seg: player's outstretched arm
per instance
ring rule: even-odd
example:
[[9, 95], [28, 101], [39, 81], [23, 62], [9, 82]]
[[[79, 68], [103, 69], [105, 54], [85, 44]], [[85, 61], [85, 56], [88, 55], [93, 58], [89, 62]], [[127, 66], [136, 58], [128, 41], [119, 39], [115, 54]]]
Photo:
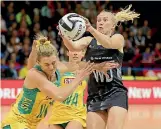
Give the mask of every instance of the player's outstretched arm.
[[72, 94], [82, 80], [91, 73], [93, 68], [93, 64], [88, 63], [85, 68], [81, 69], [79, 73], [80, 74], [77, 74], [76, 78], [73, 80], [71, 84], [68, 84], [71, 86], [62, 87], [58, 87], [51, 82], [47, 80], [47, 79], [43, 74], [38, 72], [39, 71], [31, 70], [28, 74], [28, 75], [26, 79], [31, 82], [34, 82], [34, 86], [35, 84], [37, 89], [38, 88], [41, 91], [48, 95], [50, 97], [54, 99], [54, 100], [61, 101], [65, 100], [70, 94]]
[[123, 48], [124, 42], [124, 37], [120, 34], [115, 34], [111, 37], [100, 32], [91, 25], [88, 19], [82, 16], [81, 16], [86, 22], [86, 31], [90, 32], [94, 37], [102, 46], [106, 48], [119, 49], [119, 50]]
[[36, 51], [36, 40], [34, 40], [33, 43], [31, 52], [28, 59], [27, 68], [29, 71], [32, 67], [33, 69], [33, 67], [36, 63], [37, 54]]

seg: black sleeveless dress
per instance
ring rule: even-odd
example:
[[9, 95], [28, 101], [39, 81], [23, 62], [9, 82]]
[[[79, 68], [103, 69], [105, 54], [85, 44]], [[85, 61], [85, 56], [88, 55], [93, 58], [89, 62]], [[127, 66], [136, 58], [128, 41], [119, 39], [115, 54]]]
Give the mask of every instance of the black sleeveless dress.
[[96, 39], [93, 39], [89, 45], [86, 52], [85, 56], [85, 60], [88, 61], [90, 60], [91, 62], [100, 63], [106, 61], [110, 61], [117, 62], [121, 65], [120, 66], [119, 68], [115, 68], [108, 71], [107, 72], [109, 76], [109, 78], [108, 78], [102, 74], [104, 73], [98, 72], [94, 72], [90, 75], [88, 83], [88, 89], [87, 108], [88, 112], [103, 110], [109, 109], [110, 107], [114, 106], [118, 106], [123, 108], [128, 109], [128, 103], [127, 88], [123, 85], [122, 81], [121, 66], [123, 58], [123, 53], [116, 49], [109, 49], [105, 48], [101, 45], [97, 45], [97, 43]]

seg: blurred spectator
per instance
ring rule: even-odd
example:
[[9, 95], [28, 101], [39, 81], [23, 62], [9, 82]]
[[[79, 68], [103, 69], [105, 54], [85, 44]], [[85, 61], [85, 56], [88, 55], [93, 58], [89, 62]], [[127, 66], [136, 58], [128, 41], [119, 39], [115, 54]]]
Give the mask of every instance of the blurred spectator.
[[134, 19], [134, 24], [130, 27], [130, 31], [133, 32], [134, 35], [136, 35], [138, 31], [138, 23], [137, 18], [135, 21]]
[[22, 48], [23, 49], [20, 49], [18, 53], [20, 56], [20, 60], [19, 61], [22, 66], [26, 57], [27, 59], [30, 53], [31, 49], [29, 45], [30, 44], [24, 44]]
[[7, 31], [6, 22], [1, 15], [1, 31], [2, 33]]
[[37, 22], [35, 25], [34, 23], [33, 34], [31, 35], [37, 35], [35, 34], [41, 33], [40, 26], [39, 22], [38, 24]]
[[39, 23], [40, 21], [40, 16], [38, 15], [34, 15], [33, 23]]
[[85, 10], [85, 16], [90, 19], [90, 20], [95, 18], [96, 16], [97, 18], [97, 14], [96, 7], [93, 3], [89, 8], [90, 9]]
[[54, 40], [56, 39], [56, 34], [54, 30], [53, 32], [51, 25], [50, 27], [49, 25], [47, 30], [45, 29], [42, 31], [43, 35], [50, 37], [53, 41]]
[[8, 54], [12, 53], [14, 50], [14, 45], [16, 45], [15, 40], [12, 38], [11, 38], [9, 43], [7, 45], [7, 50]]
[[77, 14], [84, 15], [84, 10], [81, 5], [81, 3], [78, 3], [77, 2], [75, 11]]
[[25, 37], [30, 37], [30, 30], [28, 29], [26, 29], [25, 33]]
[[82, 0], [81, 5], [84, 9], [89, 9], [91, 5], [92, 7], [94, 5], [94, 1], [83, 1]]
[[128, 38], [128, 36], [127, 32], [123, 32], [123, 36], [126, 44], [126, 41], [128, 43], [130, 47], [132, 47], [132, 43], [131, 42]]
[[158, 64], [161, 64], [161, 43], [156, 43], [155, 47], [154, 56], [154, 62]]
[[9, 20], [10, 15], [14, 14], [14, 3], [12, 2], [10, 2], [7, 8], [6, 19], [7, 20]]
[[118, 33], [123, 34], [124, 30], [123, 25], [119, 24], [121, 25], [118, 25], [116, 29], [116, 33]]
[[131, 60], [134, 56], [134, 49], [130, 46], [128, 42], [125, 42], [124, 53], [124, 57], [123, 61], [127, 62], [131, 61]]
[[55, 12], [54, 8], [53, 1], [47, 1], [47, 5], [44, 5], [41, 10], [41, 14], [43, 17], [52, 18], [53, 14], [54, 16], [54, 10]]
[[8, 60], [13, 62], [14, 63], [16, 68], [19, 69], [20, 65], [18, 61], [19, 59], [19, 58], [16, 53], [12, 52], [14, 53], [11, 53], [8, 59]]
[[41, 11], [37, 8], [35, 8], [33, 9], [34, 15], [35, 16], [39, 16], [40, 12]]
[[1, 1], [1, 14], [5, 19], [6, 11], [7, 13], [6, 5], [4, 1]]
[[1, 33], [1, 53], [3, 53], [3, 55], [6, 51], [6, 44], [7, 46], [6, 40], [6, 36], [5, 35]]
[[145, 40], [146, 46], [148, 46], [152, 48], [153, 44], [152, 45], [151, 33], [151, 29], [149, 29], [146, 36], [146, 42]]
[[73, 8], [72, 3], [72, 1], [65, 1], [65, 5], [67, 10], [67, 13], [72, 13], [73, 11], [72, 6]]
[[14, 41], [16, 44], [20, 42], [20, 37], [19, 39], [17, 30], [13, 30], [12, 33], [11, 39], [14, 40]]
[[13, 13], [9, 15], [9, 20], [7, 22], [7, 28], [11, 27], [14, 22], [16, 22], [15, 17], [15, 15]]
[[23, 44], [27, 44], [29, 47], [31, 43], [29, 42], [31, 42], [29, 37], [25, 37], [23, 41]]
[[16, 15], [16, 20], [19, 24], [21, 21], [25, 21], [29, 26], [33, 23], [32, 22], [30, 17], [27, 13], [26, 15], [26, 11], [23, 7], [20, 12]]
[[[12, 31], [17, 29], [17, 23], [15, 22], [9, 27], [8, 32], [8, 36], [11, 36], [12, 32]], [[18, 33], [19, 33], [19, 32], [18, 31]]]
[[152, 54], [150, 48], [151, 47], [147, 47], [144, 53], [143, 52], [143, 57], [142, 62], [145, 63], [152, 63], [153, 61]]
[[24, 37], [27, 27], [27, 24], [23, 19], [20, 24], [20, 27], [18, 31], [18, 34], [21, 38]]
[[26, 76], [28, 71], [27, 67], [27, 63], [28, 59], [27, 57], [24, 61], [24, 64], [22, 68], [20, 69], [19, 74], [19, 79], [24, 79]]
[[123, 35], [125, 40], [124, 51], [124, 61], [127, 62], [129, 61], [133, 58], [134, 54], [134, 48], [133, 50], [132, 45], [130, 41], [129, 39], [128, 41], [128, 36], [126, 32], [124, 32]]
[[96, 7], [98, 14], [104, 9], [100, 1], [97, 1], [96, 3]]
[[6, 60], [3, 58], [1, 58], [1, 78], [5, 78], [5, 69], [9, 68], [6, 66]]
[[144, 20], [144, 23], [142, 28], [142, 32], [144, 36], [146, 36], [150, 28], [149, 28], [148, 24], [148, 20]]
[[134, 64], [138, 63], [139, 64], [142, 58], [142, 56], [140, 52], [140, 49], [138, 48], [136, 48], [134, 53], [134, 57], [132, 59], [132, 64]]
[[142, 34], [142, 30], [140, 29], [139, 29], [137, 34], [138, 35], [134, 36], [134, 45], [132, 46], [137, 47], [139, 47], [141, 52], [143, 52], [145, 48], [145, 38]]
[[132, 44], [133, 48], [134, 46], [134, 33], [131, 31], [129, 31], [129, 37], [128, 38]]
[[17, 71], [15, 69], [15, 65], [13, 61], [9, 61], [9, 66], [6, 70], [5, 68], [4, 75], [5, 73], [5, 78], [10, 79], [17, 79], [18, 77]]
[[62, 2], [58, 2], [56, 3], [57, 5], [57, 9], [56, 10], [60, 15], [61, 17], [67, 13], [67, 12], [66, 8], [63, 8], [62, 6]]

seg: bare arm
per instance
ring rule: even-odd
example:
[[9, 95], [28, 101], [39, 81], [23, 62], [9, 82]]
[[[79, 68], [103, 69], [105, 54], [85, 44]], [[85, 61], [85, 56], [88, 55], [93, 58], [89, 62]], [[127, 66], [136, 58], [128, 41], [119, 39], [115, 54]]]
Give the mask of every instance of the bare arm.
[[36, 63], [37, 54], [36, 53], [36, 41], [35, 40], [33, 41], [32, 50], [29, 56], [27, 65], [27, 69], [30, 70], [32, 67], [33, 69], [33, 67]]
[[84, 37], [76, 41], [73, 41], [66, 38], [62, 36], [63, 41], [65, 46], [66, 46], [68, 50], [73, 51], [80, 51], [87, 47], [92, 39], [92, 37]]
[[51, 82], [47, 80], [47, 79], [42, 73], [38, 72], [35, 70], [33, 70], [29, 71], [29, 72], [26, 79], [29, 83], [27, 83], [28, 86], [31, 81], [32, 83], [33, 81], [32, 86], [34, 82], [34, 86], [36, 86], [36, 88], [41, 89], [39, 90], [45, 93], [45, 94], [49, 96], [55, 100], [62, 101], [66, 99], [70, 94], [72, 94], [82, 80], [91, 73], [92, 67], [93, 67], [91, 63], [90, 65], [89, 65], [85, 68], [80, 71], [80, 72], [72, 82], [73, 83], [69, 84], [71, 86], [61, 87], [60, 88], [55, 85]]
[[111, 37], [108, 36], [103, 34], [97, 30], [92, 27], [89, 29], [89, 31], [96, 39], [103, 47], [108, 48], [119, 49], [119, 50], [123, 48], [124, 43], [124, 39], [122, 35], [120, 34], [115, 34]]
[[124, 37], [120, 34], [115, 34], [111, 37], [104, 34], [103, 34], [91, 26], [91, 25], [88, 19], [82, 16], [81, 16], [86, 22], [86, 30], [90, 32], [94, 37], [103, 47], [108, 48], [117, 49], [121, 51], [122, 53], [123, 51], [124, 41]]

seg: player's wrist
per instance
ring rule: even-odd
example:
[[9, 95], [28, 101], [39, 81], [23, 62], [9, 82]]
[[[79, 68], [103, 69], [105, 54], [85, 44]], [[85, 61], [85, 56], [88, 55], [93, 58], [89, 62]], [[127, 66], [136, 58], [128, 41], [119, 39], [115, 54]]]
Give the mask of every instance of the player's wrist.
[[89, 32], [92, 34], [93, 33], [95, 29], [91, 26], [89, 26], [87, 30]]
[[32, 50], [30, 51], [35, 51], [33, 52], [37, 51], [36, 47], [32, 47]]
[[80, 75], [80, 74], [79, 72], [76, 76], [77, 81], [80, 82], [83, 80], [85, 76], [84, 75]]

